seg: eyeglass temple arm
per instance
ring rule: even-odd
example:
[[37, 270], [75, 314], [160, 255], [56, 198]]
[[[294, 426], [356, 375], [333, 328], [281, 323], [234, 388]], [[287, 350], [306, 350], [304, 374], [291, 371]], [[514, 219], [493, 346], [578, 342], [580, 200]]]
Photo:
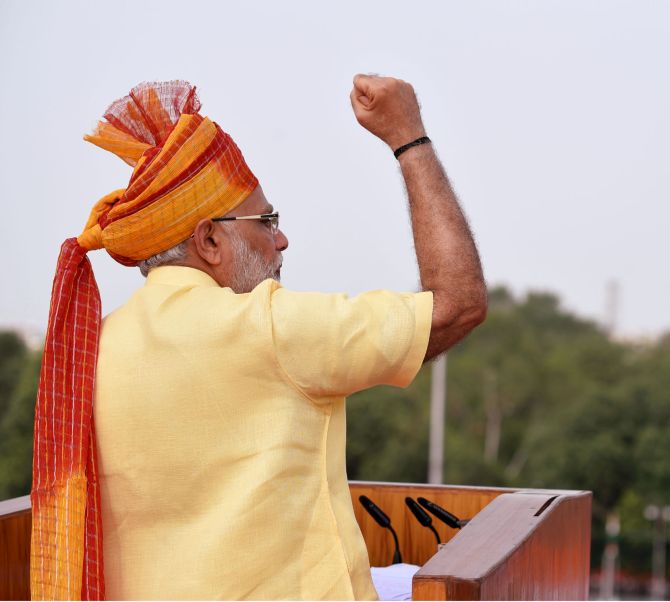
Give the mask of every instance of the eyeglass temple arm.
[[263, 214], [248, 216], [237, 216], [225, 217], [213, 218], [217, 221], [221, 221], [244, 220], [252, 220], [256, 219], [265, 218], [279, 217], [278, 213], [273, 213], [269, 214]]

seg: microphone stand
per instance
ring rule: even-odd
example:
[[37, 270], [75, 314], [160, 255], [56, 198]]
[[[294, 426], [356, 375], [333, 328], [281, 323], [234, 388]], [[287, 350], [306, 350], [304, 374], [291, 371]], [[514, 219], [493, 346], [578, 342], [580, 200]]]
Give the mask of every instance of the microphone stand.
[[432, 531], [436, 538], [438, 546], [442, 543], [438, 533], [432, 524], [432, 519], [414, 499], [409, 496], [405, 498], [405, 502], [408, 507], [418, 522], [423, 526], [428, 528]]
[[395, 548], [392, 564], [402, 563], [402, 559], [399, 547], [399, 543], [397, 535], [391, 524], [390, 518], [373, 502], [365, 495], [359, 496], [359, 501], [364, 508], [380, 526], [390, 530], [394, 538]]
[[392, 564], [397, 564], [402, 563], [402, 559], [401, 554], [399, 548], [399, 543], [397, 535], [394, 529], [393, 529], [389, 523], [388, 528], [392, 534], [394, 539], [395, 547]]
[[434, 526], [431, 524], [432, 525], [428, 525], [428, 527], [434, 534], [435, 535], [438, 546], [442, 543], [439, 535]]

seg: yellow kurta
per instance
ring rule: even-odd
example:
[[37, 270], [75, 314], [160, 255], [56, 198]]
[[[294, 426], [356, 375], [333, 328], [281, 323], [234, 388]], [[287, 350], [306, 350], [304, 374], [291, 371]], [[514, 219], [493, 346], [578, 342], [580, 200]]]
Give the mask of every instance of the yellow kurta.
[[351, 298], [338, 294], [297, 293], [267, 279], [249, 294], [237, 295], [197, 269], [164, 266], [149, 273], [146, 285], [104, 320], [100, 340], [94, 412], [97, 435], [102, 503], [106, 590], [109, 599], [376, 599], [366, 548], [354, 516], [345, 467], [345, 395], [381, 383], [407, 387], [420, 367], [427, 347], [432, 313], [432, 293], [401, 294], [378, 290]]

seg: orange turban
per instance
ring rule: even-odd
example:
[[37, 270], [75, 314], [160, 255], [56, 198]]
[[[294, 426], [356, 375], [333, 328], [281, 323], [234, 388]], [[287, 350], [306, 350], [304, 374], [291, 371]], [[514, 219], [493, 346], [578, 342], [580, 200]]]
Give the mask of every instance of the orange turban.
[[127, 96], [112, 103], [94, 133], [84, 139], [115, 154], [134, 167], [128, 186], [104, 196], [93, 208], [82, 235], [63, 242], [53, 285], [50, 311], [35, 414], [32, 491], [31, 592], [33, 599], [104, 599], [104, 571], [100, 501], [97, 476], [96, 444], [92, 410], [102, 303], [86, 252], [103, 247], [117, 262], [132, 266], [189, 238], [200, 219], [221, 216], [238, 206], [259, 184], [230, 136], [212, 121], [198, 113], [200, 106], [194, 87], [184, 81], [138, 84]]

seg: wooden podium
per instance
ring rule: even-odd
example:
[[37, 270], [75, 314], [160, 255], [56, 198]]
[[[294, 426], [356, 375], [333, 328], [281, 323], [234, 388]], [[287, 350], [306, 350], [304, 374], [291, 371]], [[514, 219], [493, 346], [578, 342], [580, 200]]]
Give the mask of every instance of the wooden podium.
[[[494, 488], [350, 482], [356, 516], [368, 548], [371, 566], [390, 565], [394, 548], [392, 536], [368, 515], [358, 501], [358, 495], [366, 495], [385, 511], [398, 535], [403, 561], [422, 566], [413, 579], [413, 600], [587, 600], [589, 588], [591, 520], [591, 492], [582, 491], [546, 490], [519, 490]], [[433, 518], [433, 523], [445, 545], [438, 553], [434, 535], [418, 523], [405, 504], [405, 496], [428, 498], [462, 519], [473, 519], [460, 530], [452, 529]]]
[[[357, 499], [361, 495], [369, 496], [390, 518], [399, 538], [403, 561], [422, 566], [413, 579], [413, 600], [579, 600], [588, 598], [591, 509], [591, 493], [583, 491], [533, 490], [362, 482], [351, 482], [350, 486], [355, 513], [366, 543], [372, 566], [385, 566], [391, 563], [394, 547], [391, 534], [376, 523], [364, 510]], [[29, 496], [0, 502], [0, 600], [29, 600], [29, 555], [31, 520]], [[405, 496], [428, 498], [461, 518], [473, 519], [459, 532], [433, 520], [442, 541], [448, 543], [437, 553], [434, 535], [416, 521], [405, 504]]]

